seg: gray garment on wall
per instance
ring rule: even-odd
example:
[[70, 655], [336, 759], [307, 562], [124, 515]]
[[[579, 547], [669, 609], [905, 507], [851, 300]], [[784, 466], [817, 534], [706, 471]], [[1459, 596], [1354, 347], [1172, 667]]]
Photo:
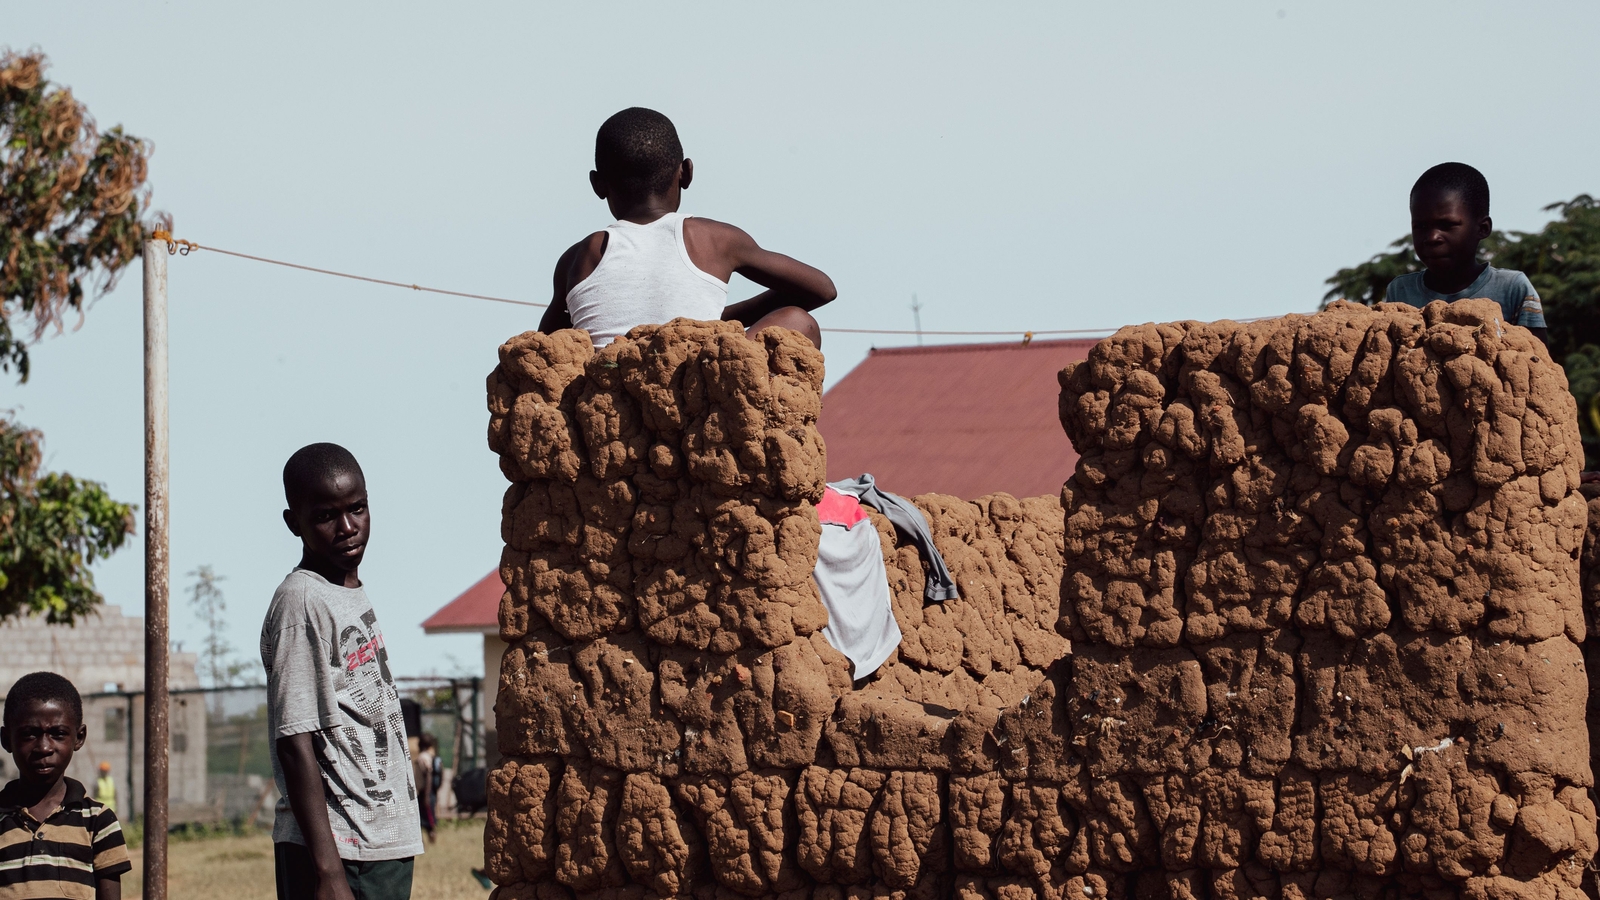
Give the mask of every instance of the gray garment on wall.
[[927, 601], [936, 603], [960, 598], [957, 587], [945, 562], [936, 547], [926, 518], [909, 500], [878, 488], [873, 476], [869, 473], [854, 478], [828, 484], [841, 493], [847, 494], [874, 508], [887, 517], [901, 535], [915, 544], [929, 565], [924, 595]]

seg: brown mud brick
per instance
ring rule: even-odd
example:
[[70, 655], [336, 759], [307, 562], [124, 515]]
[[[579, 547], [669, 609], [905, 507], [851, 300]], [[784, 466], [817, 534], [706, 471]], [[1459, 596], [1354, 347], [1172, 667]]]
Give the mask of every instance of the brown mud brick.
[[576, 761], [566, 766], [557, 790], [554, 816], [557, 838], [553, 878], [580, 893], [618, 887], [626, 883], [626, 875], [616, 844], [617, 826], [625, 779], [623, 773]]
[[633, 774], [626, 777], [619, 819], [618, 849], [630, 877], [662, 898], [688, 896], [693, 874], [692, 868], [697, 861], [698, 835], [681, 821], [668, 789], [659, 779], [647, 774]]
[[812, 766], [802, 772], [795, 796], [795, 806], [800, 827], [799, 840], [800, 866], [818, 882], [857, 884], [868, 882], [872, 873], [872, 861], [867, 821], [886, 779], [885, 772], [865, 769], [827, 769]]
[[992, 772], [970, 777], [951, 777], [948, 784], [947, 806], [956, 869], [964, 872], [985, 873], [999, 871], [994, 853], [996, 841], [1005, 822], [1004, 813], [1007, 783], [999, 774]]
[[718, 883], [738, 893], [753, 896], [781, 893], [804, 883], [785, 852], [788, 821], [787, 810], [794, 777], [788, 773], [746, 773], [730, 778], [721, 775], [692, 776], [679, 782], [676, 795], [693, 813], [705, 838], [711, 869]]
[[488, 786], [490, 801], [485, 837], [485, 870], [498, 884], [542, 880], [553, 872], [556, 840], [555, 820], [556, 789], [562, 766], [557, 758], [528, 764], [509, 759], [490, 773]]
[[1322, 312], [1248, 323], [1168, 323], [1125, 327], [1060, 374], [1060, 419], [1081, 460], [1057, 498], [914, 496], [957, 583], [960, 599], [926, 602], [927, 563], [882, 514], [870, 509], [903, 642], [882, 668], [861, 680], [819, 633], [828, 621], [813, 582], [826, 451], [817, 430], [824, 361], [807, 340], [777, 329], [750, 340], [736, 324], [681, 321], [641, 328], [598, 351], [581, 331], [521, 335], [506, 343], [488, 383], [489, 440], [504, 473], [501, 634], [507, 643], [496, 710], [502, 762], [491, 774], [485, 865], [501, 900], [816, 898], [843, 900], [1141, 898], [1577, 898], [1597, 850], [1592, 774], [1600, 723], [1587, 694], [1600, 615], [1600, 491], [1580, 492], [1577, 412], [1561, 372], [1527, 330], [1506, 325], [1486, 300], [1424, 307], [1332, 305]]
[[889, 774], [870, 823], [871, 843], [877, 872], [889, 886], [902, 889], [912, 889], [929, 874], [945, 871], [948, 852], [948, 831], [943, 825], [943, 792], [940, 775], [923, 771], [894, 771]]
[[[1580, 489], [1587, 506], [1587, 524], [1583, 539], [1580, 570], [1583, 608], [1585, 613], [1586, 637], [1582, 648], [1584, 664], [1588, 677], [1588, 694], [1587, 715], [1591, 770], [1600, 770], [1600, 485], [1586, 484]], [[1600, 894], [1600, 888], [1591, 881], [1585, 888], [1591, 896]], [[1599, 858], [1591, 869], [1600, 870]]]

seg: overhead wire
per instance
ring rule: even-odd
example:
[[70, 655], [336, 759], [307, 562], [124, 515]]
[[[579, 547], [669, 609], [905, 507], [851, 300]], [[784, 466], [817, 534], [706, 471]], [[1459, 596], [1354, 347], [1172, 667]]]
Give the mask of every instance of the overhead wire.
[[[151, 233], [152, 239], [166, 242], [169, 254], [188, 255], [193, 251], [200, 250], [305, 271], [364, 282], [456, 297], [538, 308], [547, 308], [550, 304], [431, 287], [355, 274], [290, 262], [216, 247], [173, 237], [169, 230], [157, 229]], [[880, 335], [958, 336], [1022, 336], [1024, 347], [1039, 335], [1110, 335], [1116, 328], [1032, 330], [919, 330], [822, 327], [823, 332]], [[1257, 319], [1237, 320], [1248, 323]]]
[[187, 255], [193, 250], [202, 250], [295, 269], [371, 283], [458, 297], [540, 308], [547, 307], [548, 304], [423, 286], [413, 283], [408, 283], [353, 274], [274, 259], [215, 247], [175, 238], [168, 231], [159, 229], [152, 232], [152, 238], [167, 242], [169, 253]]

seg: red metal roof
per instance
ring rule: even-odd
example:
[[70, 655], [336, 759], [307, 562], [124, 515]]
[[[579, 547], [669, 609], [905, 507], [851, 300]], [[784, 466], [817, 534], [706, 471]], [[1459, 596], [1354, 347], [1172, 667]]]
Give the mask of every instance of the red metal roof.
[[449, 633], [482, 633], [498, 631], [498, 613], [504, 587], [497, 568], [425, 620], [422, 626], [425, 632], [430, 634]]
[[1086, 358], [1097, 339], [1019, 342], [876, 349], [824, 396], [819, 428], [826, 444], [830, 482], [871, 472], [883, 489], [907, 496], [935, 491], [970, 499], [1001, 490], [1019, 497], [1058, 494], [1078, 459], [1058, 419], [1058, 372], [1068, 363]]

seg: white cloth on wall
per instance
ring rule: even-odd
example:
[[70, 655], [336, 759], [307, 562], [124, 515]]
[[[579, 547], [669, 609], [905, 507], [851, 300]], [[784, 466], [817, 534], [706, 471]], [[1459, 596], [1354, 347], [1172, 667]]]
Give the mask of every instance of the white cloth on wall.
[[853, 662], [853, 679], [859, 680], [871, 674], [890, 657], [902, 639], [902, 633], [894, 617], [879, 533], [863, 513], [859, 519], [847, 524], [827, 520], [836, 517], [823, 516], [821, 537], [814, 579], [830, 619], [821, 632], [829, 643]]

